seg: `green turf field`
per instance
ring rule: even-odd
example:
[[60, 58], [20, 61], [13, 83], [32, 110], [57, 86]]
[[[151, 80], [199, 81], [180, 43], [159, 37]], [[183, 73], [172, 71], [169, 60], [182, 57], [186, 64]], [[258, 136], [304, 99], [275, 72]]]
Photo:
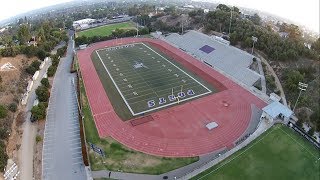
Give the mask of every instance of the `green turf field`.
[[76, 34], [79, 36], [84, 36], [88, 37], [99, 36], [108, 36], [112, 34], [112, 31], [118, 28], [119, 29], [130, 29], [135, 28], [133, 24], [130, 22], [123, 22], [125, 23], [120, 23], [108, 25], [98, 27], [89, 29], [87, 30], [81, 31]]
[[135, 43], [126, 45], [111, 47], [98, 50], [94, 53], [100, 64], [101, 65], [95, 65], [99, 75], [102, 73], [110, 78], [121, 98], [133, 116], [144, 114], [158, 109], [186, 101], [212, 93], [212, 90], [204, 84], [163, 56], [144, 43]]
[[287, 180], [320, 180], [320, 151], [302, 137], [292, 130], [285, 126], [281, 125], [277, 125], [272, 128], [261, 136], [247, 147], [228, 158], [219, 164], [193, 178], [194, 179], [209, 180], [213, 179], [218, 180]]

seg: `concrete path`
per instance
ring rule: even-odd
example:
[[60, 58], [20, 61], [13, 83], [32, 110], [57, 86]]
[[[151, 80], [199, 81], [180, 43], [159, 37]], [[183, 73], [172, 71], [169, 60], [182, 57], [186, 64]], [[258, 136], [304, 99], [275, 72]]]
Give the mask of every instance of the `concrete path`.
[[259, 73], [261, 76], [261, 89], [262, 87], [261, 91], [266, 94], [266, 82], [264, 73], [261, 60], [256, 61], [258, 62]]
[[38, 77], [34, 82], [32, 89], [29, 94], [25, 110], [26, 111], [25, 122], [23, 126], [23, 132], [21, 146], [19, 157], [20, 163], [19, 161], [20, 167], [20, 179], [27, 180], [33, 180], [33, 157], [34, 151], [35, 141], [37, 126], [36, 124], [31, 123], [30, 118], [31, 114], [31, 110], [34, 102], [37, 97], [35, 93], [36, 88], [42, 83], [40, 82], [42, 78], [46, 73], [48, 68], [51, 64], [51, 60], [49, 60], [45, 65], [39, 72], [39, 76]]
[[59, 66], [56, 73], [50, 98], [45, 129], [43, 155], [43, 160], [42, 179], [47, 180], [82, 180], [86, 179], [86, 173], [82, 158], [79, 124], [78, 119], [78, 110], [76, 94], [76, 90], [73, 84], [75, 78], [75, 74], [70, 74], [70, 68], [73, 56], [73, 40], [70, 40], [68, 44], [68, 49], [66, 57], [61, 58]]
[[257, 130], [250, 136], [244, 141], [240, 144], [224, 154], [210, 162], [209, 162], [200, 168], [199, 169], [195, 169], [194, 171], [187, 174], [180, 178], [178, 179], [186, 179], [186, 180], [191, 178], [206, 170], [219, 163], [239, 150], [245, 147], [258, 137], [267, 130], [272, 127], [274, 123], [271, 123], [269, 124], [264, 121], [262, 121], [259, 126]]
[[174, 179], [180, 177], [193, 171], [193, 170], [202, 166], [213, 159], [214, 159], [219, 156], [219, 153], [226, 150], [224, 149], [218, 152], [211, 153], [207, 155], [201, 156], [197, 162], [188, 165], [168, 172], [163, 174], [157, 175], [137, 174], [131, 173], [127, 173], [111, 171], [103, 170], [99, 171], [93, 171], [92, 174], [93, 178], [98, 178], [109, 177], [109, 173], [111, 172], [110, 177], [111, 178], [118, 179], [139, 180], [161, 180], [165, 178], [163, 177], [167, 177], [167, 179]]

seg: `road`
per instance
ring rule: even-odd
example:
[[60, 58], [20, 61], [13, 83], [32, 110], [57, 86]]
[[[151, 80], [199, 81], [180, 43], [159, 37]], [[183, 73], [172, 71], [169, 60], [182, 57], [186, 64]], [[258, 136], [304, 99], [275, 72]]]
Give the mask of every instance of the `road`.
[[66, 56], [67, 57], [61, 58], [60, 63], [55, 76], [52, 87], [52, 90], [49, 102], [47, 117], [45, 128], [43, 150], [42, 179], [47, 180], [55, 179], [64, 180], [79, 180], [86, 179], [86, 174], [82, 158], [78, 114], [78, 109], [76, 95], [76, 90], [72, 82], [75, 78], [75, 74], [70, 74], [70, 68], [73, 56], [73, 40], [68, 41], [68, 48]]
[[41, 80], [43, 76], [46, 72], [48, 68], [51, 64], [51, 60], [49, 60], [49, 62], [45, 64], [44, 68], [40, 70], [38, 78], [34, 82], [32, 90], [30, 91], [25, 110], [26, 112], [25, 122], [23, 126], [23, 133], [22, 137], [21, 148], [19, 154], [20, 175], [21, 179], [26, 180], [33, 180], [33, 158], [35, 142], [36, 131], [37, 129], [37, 125], [30, 122], [30, 118], [31, 114], [30, 110], [32, 109], [34, 101], [36, 98], [35, 89], [41, 84]]

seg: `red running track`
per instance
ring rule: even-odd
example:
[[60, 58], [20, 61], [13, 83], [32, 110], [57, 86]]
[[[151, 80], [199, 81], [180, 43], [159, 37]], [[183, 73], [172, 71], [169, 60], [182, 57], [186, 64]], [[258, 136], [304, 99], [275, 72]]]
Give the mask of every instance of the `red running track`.
[[[132, 126], [130, 122], [125, 122], [120, 119], [114, 110], [95, 69], [90, 57], [94, 50], [115, 45], [117, 40], [106, 41], [97, 43], [83, 50], [77, 52], [78, 57], [87, 95], [97, 129], [100, 137], [105, 137], [110, 136], [121, 143], [135, 150], [154, 155], [170, 157], [184, 157], [197, 156], [220, 150], [224, 148], [229, 148], [233, 147], [233, 143], [244, 133], [249, 124], [251, 116], [251, 103], [262, 109], [266, 104], [246, 90], [221, 74], [189, 55], [165, 42], [160, 40], [145, 38], [123, 38], [122, 44], [137, 42], [146, 42], [162, 50], [164, 53], [178, 61], [190, 70], [194, 72], [220, 90], [220, 92], [213, 94], [176, 106], [156, 112], [150, 114], [154, 120], [137, 126]], [[209, 121], [214, 121], [218, 123], [218, 127], [210, 131], [205, 126]], [[223, 106], [226, 103], [230, 105], [227, 107]]]

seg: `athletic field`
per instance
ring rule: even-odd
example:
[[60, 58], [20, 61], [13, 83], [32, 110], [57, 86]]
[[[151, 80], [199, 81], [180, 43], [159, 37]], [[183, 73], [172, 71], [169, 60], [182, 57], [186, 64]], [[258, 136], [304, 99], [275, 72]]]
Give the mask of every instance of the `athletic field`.
[[100, 66], [96, 66], [97, 70], [108, 75], [125, 104], [133, 116], [139, 115], [172, 105], [184, 102], [211, 93], [211, 89], [179, 67], [165, 57], [154, 50], [146, 44], [142, 43], [133, 43], [131, 44], [121, 45], [97, 50], [94, 52], [100, 62]]
[[281, 125], [277, 125], [262, 135], [256, 140], [241, 151], [236, 153], [219, 164], [193, 178], [194, 179], [209, 180], [213, 179], [218, 180], [226, 179], [249, 180], [268, 180], [272, 179], [291, 180], [320, 180], [320, 151], [318, 150], [303, 138], [292, 130], [285, 126]]
[[125, 22], [123, 23], [119, 23], [102, 26], [85, 30], [83, 31], [77, 32], [77, 35], [80, 36], [92, 37], [95, 36], [108, 36], [112, 34], [112, 30], [113, 31], [118, 28], [119, 29], [133, 29], [135, 28], [133, 24], [130, 22]]

